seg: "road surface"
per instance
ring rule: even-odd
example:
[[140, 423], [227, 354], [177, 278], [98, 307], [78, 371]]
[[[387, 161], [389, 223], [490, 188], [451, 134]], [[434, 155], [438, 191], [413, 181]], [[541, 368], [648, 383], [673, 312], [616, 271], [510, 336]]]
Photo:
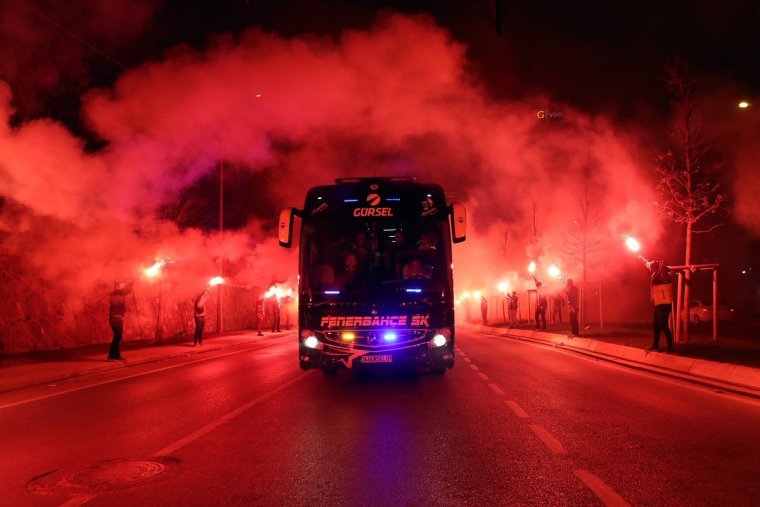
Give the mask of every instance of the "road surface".
[[443, 376], [405, 372], [356, 375], [344, 371], [333, 377], [298, 370], [293, 334], [231, 349], [169, 360], [0, 395], [0, 502], [4, 505], [140, 505], [760, 505], [760, 403], [609, 364], [551, 348], [458, 329], [456, 367]]

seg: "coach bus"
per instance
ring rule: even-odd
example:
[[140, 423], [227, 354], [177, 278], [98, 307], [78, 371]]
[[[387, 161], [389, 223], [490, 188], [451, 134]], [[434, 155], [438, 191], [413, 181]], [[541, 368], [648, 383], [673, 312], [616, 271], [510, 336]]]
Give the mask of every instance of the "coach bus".
[[441, 375], [454, 366], [454, 306], [452, 244], [465, 241], [466, 215], [463, 204], [447, 202], [442, 186], [417, 182], [414, 178], [385, 177], [337, 179], [334, 185], [317, 186], [308, 190], [303, 209], [287, 208], [280, 213], [278, 233], [280, 246], [290, 248], [296, 240], [299, 244], [298, 331], [300, 368], [316, 368], [333, 375], [337, 370], [382, 365], [426, 369]]

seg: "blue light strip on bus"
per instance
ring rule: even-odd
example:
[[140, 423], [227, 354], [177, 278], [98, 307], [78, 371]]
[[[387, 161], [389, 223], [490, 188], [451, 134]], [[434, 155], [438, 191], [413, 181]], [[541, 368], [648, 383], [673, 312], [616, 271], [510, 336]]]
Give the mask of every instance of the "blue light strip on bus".
[[341, 291], [337, 290], [327, 290], [323, 292], [326, 295], [339, 295]]
[[358, 202], [358, 199], [344, 199], [343, 203], [353, 203]]
[[406, 291], [408, 293], [421, 293], [422, 291], [422, 289], [418, 288], [407, 288]]
[[395, 197], [390, 197], [385, 199], [387, 200], [385, 201], [400, 202], [401, 200], [401, 198]]

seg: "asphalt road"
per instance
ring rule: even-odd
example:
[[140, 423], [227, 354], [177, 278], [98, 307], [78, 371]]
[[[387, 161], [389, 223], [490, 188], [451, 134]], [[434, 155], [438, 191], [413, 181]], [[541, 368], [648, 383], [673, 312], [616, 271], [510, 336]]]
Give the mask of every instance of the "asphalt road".
[[408, 373], [377, 373], [357, 375], [342, 371], [336, 378], [298, 370], [293, 334], [278, 340], [85, 377], [71, 382], [0, 395], [0, 505], [462, 505], [758, 505], [760, 496], [760, 403], [602, 363], [567, 352], [459, 330], [457, 366], [444, 376]]

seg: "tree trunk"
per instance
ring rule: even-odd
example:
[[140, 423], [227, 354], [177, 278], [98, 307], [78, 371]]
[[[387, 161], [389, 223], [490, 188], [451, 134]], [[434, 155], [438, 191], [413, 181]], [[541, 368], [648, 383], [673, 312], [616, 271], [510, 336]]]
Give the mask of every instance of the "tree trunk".
[[[689, 313], [690, 303], [690, 292], [691, 270], [686, 268], [684, 275], [684, 291], [682, 312], [683, 328], [683, 333], [684, 343], [690, 343], [690, 317]], [[687, 267], [691, 265], [692, 233], [693, 227], [693, 223], [689, 221], [686, 226], [685, 249], [685, 258], [684, 263]]]

